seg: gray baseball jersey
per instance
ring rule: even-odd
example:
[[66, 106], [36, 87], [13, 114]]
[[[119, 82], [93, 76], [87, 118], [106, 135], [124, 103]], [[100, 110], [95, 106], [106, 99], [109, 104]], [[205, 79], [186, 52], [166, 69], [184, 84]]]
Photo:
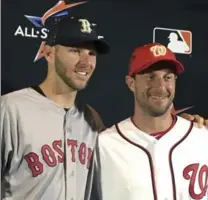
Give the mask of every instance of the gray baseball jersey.
[[66, 112], [63, 108], [31, 88], [28, 88], [10, 93], [1, 97], [1, 179], [2, 182], [1, 187], [1, 199], [6, 200], [77, 200], [89, 199], [85, 193], [86, 184], [91, 182], [91, 175], [88, 174], [93, 150], [96, 141], [97, 135], [96, 131], [93, 131], [86, 121], [83, 112], [79, 112], [75, 105]]

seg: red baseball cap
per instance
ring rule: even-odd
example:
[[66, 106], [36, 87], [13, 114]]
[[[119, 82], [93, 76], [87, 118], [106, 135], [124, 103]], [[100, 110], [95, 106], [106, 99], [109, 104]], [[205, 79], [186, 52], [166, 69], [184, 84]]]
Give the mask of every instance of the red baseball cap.
[[184, 72], [184, 67], [176, 58], [175, 54], [169, 49], [163, 45], [159, 43], [152, 43], [139, 47], [136, 48], [133, 53], [130, 60], [129, 73], [129, 75], [133, 75], [134, 74], [142, 71], [145, 69], [146, 69], [157, 62], [162, 61], [166, 61], [174, 64], [176, 71], [177, 74], [180, 74]]

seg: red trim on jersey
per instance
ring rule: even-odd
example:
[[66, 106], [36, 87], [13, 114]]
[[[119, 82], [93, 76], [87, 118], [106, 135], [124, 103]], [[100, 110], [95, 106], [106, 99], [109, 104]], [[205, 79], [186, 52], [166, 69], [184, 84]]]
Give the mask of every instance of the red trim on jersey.
[[[159, 140], [159, 139], [167, 133], [173, 128], [177, 121], [177, 116], [176, 115], [172, 115], [172, 117], [173, 119], [171, 124], [169, 128], [164, 131], [163, 131], [152, 133], [149, 135], [152, 136]], [[131, 119], [131, 121], [135, 127], [139, 129], [139, 128], [135, 123], [133, 119], [133, 117], [129, 118]]]
[[176, 115], [172, 115], [172, 119], [173, 119], [171, 124], [169, 128], [164, 131], [152, 133], [149, 135], [156, 137], [156, 139], [159, 139], [167, 133], [173, 128], [177, 121], [177, 116]]
[[147, 152], [149, 151], [140, 145], [132, 141], [125, 136], [120, 130], [118, 126], [118, 124], [115, 124], [116, 129], [120, 136], [128, 142], [144, 151], [147, 154], [150, 166], [151, 171], [152, 185], [153, 192], [154, 196], [154, 200], [158, 200], [156, 188], [156, 186], [154, 172], [154, 167], [152, 158], [150, 152]]
[[193, 127], [193, 122], [190, 122], [190, 126], [187, 132], [178, 142], [174, 144], [170, 150], [169, 155], [169, 162], [171, 174], [172, 179], [173, 195], [173, 200], [177, 200], [176, 193], [176, 187], [174, 173], [172, 161], [172, 154], [174, 149], [186, 139], [189, 135]]

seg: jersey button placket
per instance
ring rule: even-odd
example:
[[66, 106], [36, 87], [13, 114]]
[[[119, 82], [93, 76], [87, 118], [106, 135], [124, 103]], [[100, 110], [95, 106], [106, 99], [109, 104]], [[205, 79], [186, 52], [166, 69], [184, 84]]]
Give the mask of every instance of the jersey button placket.
[[69, 157], [69, 153], [68, 140], [67, 141], [68, 136], [68, 132], [67, 127], [68, 127], [67, 122], [68, 124], [67, 117], [67, 113], [66, 112], [65, 117], [64, 121], [65, 119], [64, 132], [64, 142], [65, 140], [64, 144], [65, 144], [64, 148], [65, 152], [64, 151], [65, 157], [65, 161], [64, 159], [65, 165], [65, 182], [66, 180], [65, 184], [66, 188], [65, 187], [66, 193], [66, 200], [70, 199], [69, 198], [70, 191], [69, 190], [68, 175], [67, 177], [68, 172], [69, 160], [68, 161]]
[[68, 194], [68, 200], [76, 200], [76, 162], [72, 162], [70, 155], [68, 154], [69, 155], [67, 159], [68, 159], [67, 177], [68, 192], [69, 196]]
[[[75, 150], [75, 163], [72, 159], [72, 155], [71, 146], [70, 146], [66, 143], [67, 145], [66, 159], [67, 159], [67, 194], [67, 200], [76, 200], [76, 164], [77, 154]], [[69, 137], [73, 139], [72, 125], [71, 122], [73, 120], [69, 120], [73, 117], [71, 112], [69, 111], [70, 113], [67, 113], [68, 116], [67, 117], [66, 130], [67, 130], [66, 137], [67, 135], [66, 142]]]

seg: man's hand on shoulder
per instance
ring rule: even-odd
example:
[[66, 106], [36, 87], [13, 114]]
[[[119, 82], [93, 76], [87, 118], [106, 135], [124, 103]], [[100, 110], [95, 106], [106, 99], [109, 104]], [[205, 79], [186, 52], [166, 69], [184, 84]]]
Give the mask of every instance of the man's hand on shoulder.
[[182, 113], [180, 116], [185, 119], [189, 120], [190, 121], [194, 121], [194, 126], [197, 127], [201, 128], [205, 125], [206, 126], [208, 126], [208, 119], [205, 119], [201, 116], [196, 114], [192, 115], [187, 113]]

